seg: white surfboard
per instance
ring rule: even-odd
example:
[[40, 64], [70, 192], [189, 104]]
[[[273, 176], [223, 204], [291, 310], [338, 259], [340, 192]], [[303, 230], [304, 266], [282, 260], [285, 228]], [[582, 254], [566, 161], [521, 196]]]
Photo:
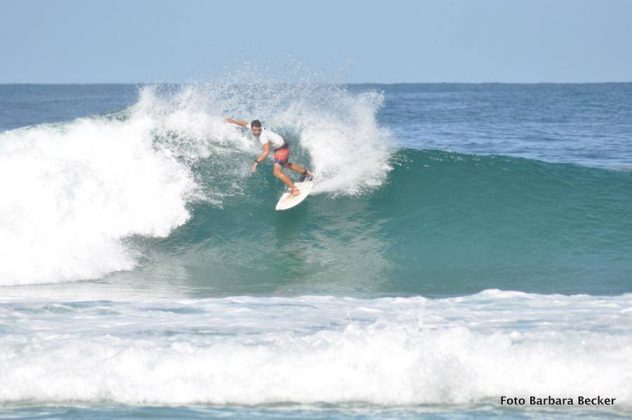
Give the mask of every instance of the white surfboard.
[[278, 202], [276, 206], [276, 211], [282, 210], [286, 210], [296, 206], [302, 202], [310, 193], [313, 186], [313, 177], [306, 177], [305, 180], [295, 183], [295, 185], [300, 191], [300, 195], [292, 196], [289, 189], [282, 195]]

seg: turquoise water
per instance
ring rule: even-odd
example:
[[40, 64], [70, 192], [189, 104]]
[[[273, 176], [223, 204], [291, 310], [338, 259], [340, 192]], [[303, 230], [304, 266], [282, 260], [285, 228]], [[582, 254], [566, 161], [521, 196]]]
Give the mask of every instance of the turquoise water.
[[[181, 86], [83, 85], [0, 85], [0, 321], [0, 417], [73, 418], [200, 417], [325, 418], [426, 417], [626, 417], [631, 412], [632, 326], [632, 84], [544, 85], [239, 85], [205, 83]], [[314, 193], [300, 206], [286, 213], [272, 210], [283, 189], [266, 162], [252, 175], [249, 166], [259, 147], [248, 133], [223, 123], [224, 116], [256, 117], [290, 141], [293, 160], [317, 172]], [[500, 396], [577, 397], [582, 395], [618, 398], [615, 407], [508, 407], [500, 404]]]
[[144, 246], [178, 261], [189, 273], [198, 293], [219, 294], [313, 293], [352, 296], [412, 295], [437, 296], [475, 293], [490, 288], [546, 293], [610, 295], [630, 292], [632, 267], [632, 173], [566, 164], [555, 164], [503, 156], [474, 156], [448, 152], [401, 149], [392, 156], [393, 168], [381, 189], [356, 197], [325, 197], [309, 201], [291, 213], [280, 214], [269, 211], [279, 187], [267, 174], [252, 178], [244, 186], [246, 195], [226, 200], [221, 208], [205, 204], [194, 207], [191, 220], [166, 238]]

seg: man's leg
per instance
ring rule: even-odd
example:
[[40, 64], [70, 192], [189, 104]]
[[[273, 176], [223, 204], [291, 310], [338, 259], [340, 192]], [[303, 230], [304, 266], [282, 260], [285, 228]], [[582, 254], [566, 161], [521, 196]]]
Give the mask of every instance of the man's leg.
[[281, 165], [277, 164], [276, 162], [273, 166], [273, 174], [290, 188], [292, 192], [292, 195], [296, 195], [300, 194], [300, 192], [298, 188], [297, 188], [289, 177], [283, 173]]
[[303, 175], [306, 175], [313, 176], [313, 174], [305, 168], [295, 163], [291, 163], [287, 162], [286, 167], [290, 169]]

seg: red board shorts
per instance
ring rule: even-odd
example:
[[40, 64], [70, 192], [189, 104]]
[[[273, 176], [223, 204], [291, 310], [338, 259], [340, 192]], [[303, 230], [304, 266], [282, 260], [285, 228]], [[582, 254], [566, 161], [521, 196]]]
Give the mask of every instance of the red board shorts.
[[287, 143], [284, 144], [284, 145], [274, 151], [274, 162], [282, 166], [286, 166], [287, 165], [290, 153], [289, 148]]

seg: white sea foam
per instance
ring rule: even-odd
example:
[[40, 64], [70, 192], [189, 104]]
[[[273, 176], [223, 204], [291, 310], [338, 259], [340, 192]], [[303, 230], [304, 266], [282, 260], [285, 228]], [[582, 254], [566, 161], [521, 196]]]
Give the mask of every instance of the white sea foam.
[[[221, 206], [226, 197], [243, 194], [243, 179], [249, 175], [249, 162], [260, 150], [256, 141], [245, 131], [224, 123], [224, 117], [230, 114], [246, 118], [259, 118], [292, 138], [296, 159], [311, 166], [320, 177], [315, 193], [354, 194], [383, 183], [388, 171], [390, 136], [376, 125], [375, 115], [381, 104], [381, 96], [373, 93], [353, 94], [336, 87], [271, 85], [253, 86], [209, 85], [143, 88], [135, 105], [117, 115], [85, 118], [65, 123], [41, 125], [3, 132], [0, 136], [0, 285], [45, 283], [99, 278], [114, 271], [133, 269], [139, 255], [125, 241], [132, 236], [163, 237], [190, 218], [186, 205], [193, 200], [205, 200]], [[204, 158], [209, 170], [197, 174], [194, 165]]]
[[500, 396], [552, 396], [556, 397], [599, 396], [616, 398], [615, 410], [632, 411], [632, 312], [632, 295], [604, 298], [581, 296], [546, 296], [490, 291], [469, 297], [433, 300], [418, 298], [364, 300], [322, 297], [278, 298], [238, 298], [172, 301], [68, 302], [5, 300], [0, 305], [2, 324], [9, 326], [0, 345], [0, 401], [5, 403], [24, 400], [44, 402], [103, 401], [130, 404], [258, 404], [284, 402], [303, 403], [333, 403], [356, 402], [384, 405], [499, 403]]
[[189, 216], [185, 207], [187, 196], [196, 189], [188, 169], [166, 154], [153, 148], [151, 133], [153, 121], [141, 117], [120, 121], [99, 118], [81, 119], [67, 124], [38, 126], [3, 133], [0, 138], [0, 244], [0, 285], [51, 282], [99, 277], [111, 271], [133, 268], [135, 261], [133, 253], [120, 240], [133, 235], [166, 236], [175, 227], [185, 222]]
[[137, 107], [155, 117], [161, 114], [165, 131], [178, 133], [178, 141], [181, 147], [183, 137], [187, 139], [184, 144], [198, 156], [211, 145], [218, 146], [217, 139], [222, 146], [238, 146], [239, 150], [256, 155], [260, 152], [260, 145], [246, 130], [226, 125], [219, 117], [228, 115], [246, 120], [261, 119], [266, 127], [280, 133], [290, 144], [293, 155], [291, 160], [310, 168], [318, 175], [318, 181], [313, 189], [314, 194], [326, 192], [335, 195], [356, 195], [381, 185], [390, 171], [389, 161], [394, 147], [394, 140], [389, 130], [379, 125], [376, 116], [383, 103], [382, 93], [369, 91], [354, 93], [338, 86], [307, 83], [296, 85], [261, 83], [260, 84], [224, 85], [209, 84], [184, 87], [174, 92], [166, 92], [147, 89]]
[[275, 116], [279, 124], [287, 124], [298, 129], [300, 133], [300, 145], [308, 151], [315, 172], [318, 176], [318, 181], [314, 187], [314, 193], [325, 192], [337, 195], [354, 195], [383, 184], [390, 169], [389, 161], [393, 146], [391, 133], [377, 124], [376, 115], [383, 102], [383, 95], [372, 92], [353, 95], [343, 91], [334, 91], [329, 93], [330, 101], [329, 106], [316, 106], [308, 101], [300, 101], [293, 103], [286, 111]]

